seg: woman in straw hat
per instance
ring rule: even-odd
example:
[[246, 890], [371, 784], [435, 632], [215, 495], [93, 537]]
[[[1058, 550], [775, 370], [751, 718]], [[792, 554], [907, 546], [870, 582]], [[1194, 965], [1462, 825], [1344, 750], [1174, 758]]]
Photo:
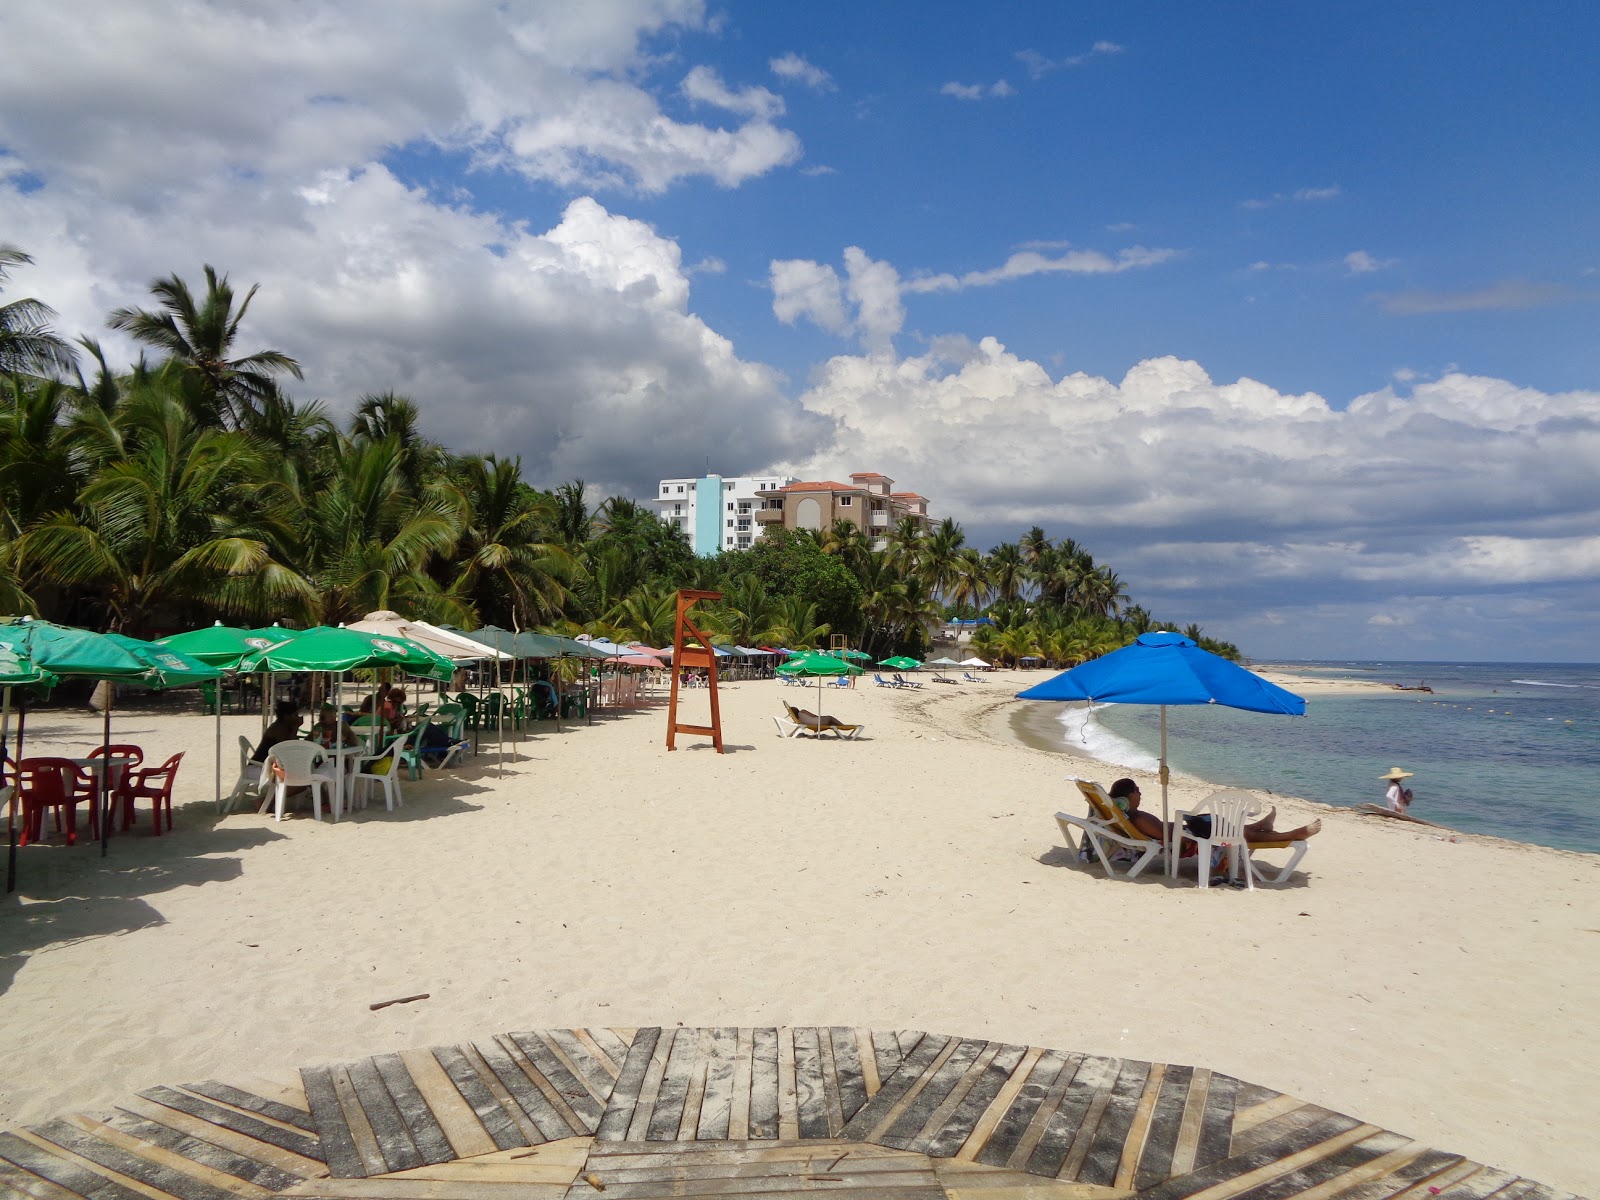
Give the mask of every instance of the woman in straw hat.
[[1393, 767], [1388, 773], [1379, 777], [1389, 783], [1386, 793], [1385, 802], [1387, 809], [1397, 813], [1404, 813], [1412, 802], [1413, 794], [1411, 789], [1401, 787], [1401, 780], [1412, 777], [1413, 773], [1404, 770], [1399, 767]]

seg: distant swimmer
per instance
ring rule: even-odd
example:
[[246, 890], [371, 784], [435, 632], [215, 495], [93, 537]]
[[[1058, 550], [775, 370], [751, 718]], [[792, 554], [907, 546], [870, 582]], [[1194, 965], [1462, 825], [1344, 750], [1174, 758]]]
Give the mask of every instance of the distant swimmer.
[[1412, 777], [1414, 773], [1405, 771], [1399, 767], [1394, 767], [1387, 773], [1379, 778], [1389, 782], [1385, 797], [1385, 808], [1397, 813], [1405, 813], [1414, 799], [1411, 789], [1401, 787], [1401, 780]]

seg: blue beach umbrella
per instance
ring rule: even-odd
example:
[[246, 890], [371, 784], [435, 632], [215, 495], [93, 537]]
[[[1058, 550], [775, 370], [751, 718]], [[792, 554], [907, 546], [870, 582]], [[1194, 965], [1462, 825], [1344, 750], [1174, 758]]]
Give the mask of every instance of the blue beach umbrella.
[[1160, 705], [1160, 772], [1164, 825], [1168, 817], [1168, 784], [1166, 707], [1170, 705], [1218, 704], [1243, 710], [1282, 715], [1304, 715], [1307, 701], [1228, 660], [1199, 648], [1193, 640], [1172, 632], [1157, 631], [1141, 635], [1134, 643], [1057, 675], [1017, 694], [1019, 699]]

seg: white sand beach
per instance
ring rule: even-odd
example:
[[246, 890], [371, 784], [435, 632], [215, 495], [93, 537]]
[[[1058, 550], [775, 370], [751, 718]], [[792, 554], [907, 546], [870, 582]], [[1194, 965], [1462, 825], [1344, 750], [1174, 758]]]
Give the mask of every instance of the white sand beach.
[[[1009, 699], [1043, 672], [907, 691], [826, 689], [826, 711], [867, 725], [860, 741], [779, 740], [769, 716], [806, 694], [771, 681], [728, 684], [721, 693], [727, 755], [690, 736], [668, 754], [663, 707], [632, 711], [510, 742], [502, 773], [489, 746], [468, 767], [408, 785], [402, 811], [371, 807], [338, 823], [213, 811], [211, 718], [140, 711], [118, 714], [114, 734], [156, 758], [185, 749], [175, 834], [114, 837], [108, 860], [93, 845], [29, 847], [20, 854], [21, 891], [0, 907], [0, 1126], [108, 1104], [136, 1089], [203, 1078], [281, 1074], [309, 1064], [529, 1027], [830, 1024], [923, 1029], [1168, 1062], [1206, 1065], [1579, 1193], [1600, 1194], [1600, 1043], [1587, 1028], [1600, 1003], [1600, 858], [1377, 820], [1277, 796], [1281, 827], [1319, 816], [1325, 823], [1292, 886], [1248, 892], [1154, 879], [1111, 881], [1070, 861], [1051, 815], [1081, 809], [1063, 778], [1077, 773], [1107, 782], [1121, 771], [1018, 745], [1008, 730]], [[27, 753], [83, 753], [100, 738], [97, 717], [48, 712], [29, 715]], [[226, 745], [260, 728], [257, 716], [224, 718]], [[1176, 776], [1174, 803], [1198, 799], [1210, 788]], [[369, 1003], [421, 993], [429, 999], [371, 1012]]]

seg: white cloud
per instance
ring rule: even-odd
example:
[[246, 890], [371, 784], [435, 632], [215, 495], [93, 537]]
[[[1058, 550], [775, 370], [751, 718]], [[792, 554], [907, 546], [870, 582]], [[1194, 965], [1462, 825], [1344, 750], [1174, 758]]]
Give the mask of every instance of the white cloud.
[[785, 107], [783, 99], [765, 88], [750, 86], [736, 92], [729, 88], [713, 68], [702, 65], [692, 68], [679, 87], [685, 97], [695, 103], [711, 105], [735, 113], [767, 120], [783, 114]]
[[[649, 59], [647, 42], [657, 34], [706, 27], [701, 0], [628, 0], [588, 6], [520, 2], [494, 6], [409, 6], [402, 20], [381, 0], [264, 7], [185, 6], [179, 19], [167, 5], [84, 4], [9, 6], [0, 17], [5, 43], [30, 47], [0, 74], [0, 140], [30, 172], [147, 209], [163, 201], [174, 180], [233, 170], [277, 179], [368, 162], [397, 147], [420, 143], [469, 152], [480, 162], [571, 187], [624, 187], [657, 192], [686, 177], [707, 176], [728, 187], [799, 159], [797, 137], [771, 124], [777, 98], [759, 88], [729, 94], [735, 111], [751, 118], [734, 130], [674, 121], [634, 78]], [[58, 87], [63, 62], [73, 63], [74, 87]]]
[[1425, 315], [1462, 312], [1516, 311], [1546, 307], [1567, 302], [1575, 298], [1574, 290], [1563, 285], [1513, 279], [1503, 281], [1480, 288], [1449, 292], [1441, 292], [1418, 290], [1375, 297], [1385, 312], [1397, 315]]
[[947, 82], [940, 89], [940, 93], [961, 100], [973, 101], [989, 98], [1004, 98], [1016, 95], [1016, 89], [1008, 82], [1002, 79], [988, 85], [966, 84], [955, 82]]
[[959, 276], [948, 273], [914, 278], [905, 283], [905, 291], [912, 293], [956, 292], [971, 287], [986, 287], [1033, 275], [1055, 273], [1080, 274], [1110, 274], [1154, 266], [1171, 260], [1179, 254], [1176, 250], [1135, 246], [1120, 251], [1114, 258], [1098, 251], [1077, 250], [1053, 258], [1035, 251], [1023, 251], [1013, 254], [999, 267], [965, 273]]
[[1393, 265], [1394, 259], [1380, 260], [1365, 250], [1355, 250], [1344, 257], [1343, 262], [1349, 274], [1353, 275], [1371, 273], [1385, 269]]
[[782, 80], [804, 85], [818, 91], [834, 90], [834, 84], [828, 72], [812, 64], [799, 54], [792, 51], [769, 61], [769, 69]]
[[1251, 210], [1262, 210], [1284, 202], [1316, 202], [1336, 199], [1344, 193], [1342, 187], [1336, 184], [1325, 186], [1300, 188], [1288, 193], [1279, 192], [1264, 198], [1252, 198], [1241, 201], [1241, 207]]
[[1039, 79], [1054, 71], [1082, 66], [1096, 58], [1119, 55], [1125, 52], [1125, 47], [1108, 40], [1097, 40], [1089, 51], [1056, 59], [1051, 59], [1035, 50], [1025, 49], [1016, 53], [1015, 57], [1022, 62], [1032, 78]]

